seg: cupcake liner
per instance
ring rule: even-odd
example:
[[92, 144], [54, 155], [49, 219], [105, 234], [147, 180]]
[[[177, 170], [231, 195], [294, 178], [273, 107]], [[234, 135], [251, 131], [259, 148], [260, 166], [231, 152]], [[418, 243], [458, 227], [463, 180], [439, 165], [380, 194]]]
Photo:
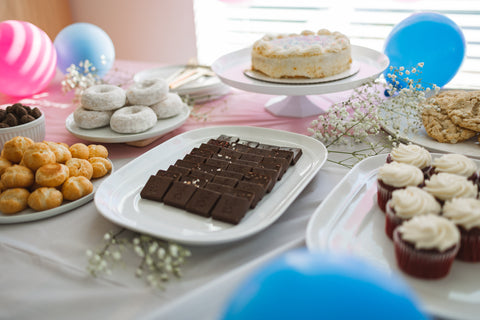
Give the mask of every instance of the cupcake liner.
[[392, 192], [398, 189], [403, 189], [403, 187], [401, 188], [394, 187], [389, 185], [386, 185], [383, 181], [379, 180], [377, 180], [377, 203], [384, 214], [386, 211], [386, 204], [392, 197]]
[[461, 236], [460, 244], [460, 248], [457, 254], [456, 258], [463, 261], [470, 262], [480, 262], [480, 228], [474, 228], [470, 230], [466, 230], [462, 228], [459, 228]]
[[394, 210], [390, 204], [389, 205], [389, 200], [386, 205], [386, 211], [385, 228], [385, 232], [388, 237], [392, 240], [393, 240], [393, 233], [396, 228], [402, 224], [402, 223], [406, 220], [399, 217], [395, 214]]
[[418, 250], [403, 240], [398, 229], [396, 229], [393, 234], [395, 253], [397, 264], [402, 271], [414, 277], [425, 279], [438, 279], [447, 276], [460, 246], [457, 245], [443, 252], [435, 250]]

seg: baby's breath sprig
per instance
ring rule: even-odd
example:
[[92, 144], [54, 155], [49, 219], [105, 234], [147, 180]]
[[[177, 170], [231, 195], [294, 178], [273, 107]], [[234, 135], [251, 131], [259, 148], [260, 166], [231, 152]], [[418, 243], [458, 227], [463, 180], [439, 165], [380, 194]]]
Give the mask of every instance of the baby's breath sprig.
[[91, 275], [95, 277], [102, 273], [110, 275], [115, 264], [121, 263], [124, 264], [123, 257], [127, 250], [131, 250], [140, 260], [135, 272], [135, 276], [142, 278], [151, 286], [157, 288], [164, 288], [163, 283], [169, 281], [172, 276], [179, 278], [182, 276], [181, 268], [191, 254], [189, 250], [177, 244], [154, 238], [148, 235], [140, 234], [129, 235], [123, 228], [115, 232], [111, 231], [105, 234], [103, 238], [105, 242], [104, 246], [97, 251], [87, 250], [86, 253], [88, 260], [88, 264], [87, 269]]
[[78, 66], [74, 64], [70, 65], [67, 69], [64, 78], [61, 82], [63, 92], [66, 93], [74, 89], [74, 98], [73, 102], [76, 103], [80, 102], [80, 98], [83, 91], [89, 87], [103, 82], [97, 75], [95, 66], [88, 60], [84, 60], [79, 63]]
[[[428, 96], [439, 91], [439, 87], [434, 84], [430, 87], [423, 87], [422, 79], [418, 77], [424, 64], [420, 63], [408, 70], [403, 67], [390, 67], [387, 77], [388, 81], [382, 78], [368, 82], [353, 90], [352, 95], [346, 100], [331, 106], [329, 110], [313, 121], [308, 129], [312, 136], [324, 143], [329, 152], [329, 161], [351, 168], [358, 162], [370, 156], [386, 152], [398, 143], [408, 130], [418, 130], [422, 124], [420, 116], [421, 111], [424, 106]], [[377, 134], [385, 127], [394, 129], [385, 137], [381, 137]], [[353, 151], [345, 151], [342, 145], [351, 145]], [[385, 94], [391, 98], [385, 98]]]
[[[311, 132], [313, 137], [325, 143], [330, 155], [336, 154], [336, 157], [329, 157], [329, 161], [351, 168], [356, 163], [369, 156], [377, 154], [381, 152], [385, 149], [384, 141], [375, 141], [369, 138], [381, 131], [380, 122], [378, 118], [378, 106], [384, 98], [382, 97], [383, 87], [376, 81], [370, 81], [354, 89], [352, 95], [346, 100], [333, 105], [328, 110], [313, 121], [308, 129]], [[339, 146], [348, 144], [362, 146], [351, 152], [340, 150]]]

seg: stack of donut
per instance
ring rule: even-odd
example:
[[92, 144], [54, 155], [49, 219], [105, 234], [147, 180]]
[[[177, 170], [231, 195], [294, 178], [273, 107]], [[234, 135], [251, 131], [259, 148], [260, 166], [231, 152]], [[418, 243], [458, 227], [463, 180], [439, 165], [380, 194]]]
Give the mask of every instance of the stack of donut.
[[158, 120], [173, 117], [181, 112], [184, 104], [178, 94], [169, 92], [167, 82], [162, 79], [148, 79], [141, 82], [136, 82], [126, 91], [118, 86], [107, 84], [102, 84], [93, 86], [86, 89], [81, 97], [81, 105], [74, 111], [74, 121], [80, 128], [87, 129], [92, 129], [104, 127], [109, 125], [112, 130], [119, 133], [130, 134], [144, 132], [155, 126]]
[[60, 206], [64, 200], [74, 201], [90, 194], [93, 190], [91, 179], [102, 177], [112, 170], [112, 166], [108, 158], [108, 150], [102, 145], [88, 145], [77, 143], [70, 146], [61, 143], [46, 141], [36, 143], [28, 137], [17, 136], [6, 142], [1, 152], [0, 159], [0, 212], [6, 215], [15, 214], [29, 207], [36, 211], [41, 211], [50, 209]]

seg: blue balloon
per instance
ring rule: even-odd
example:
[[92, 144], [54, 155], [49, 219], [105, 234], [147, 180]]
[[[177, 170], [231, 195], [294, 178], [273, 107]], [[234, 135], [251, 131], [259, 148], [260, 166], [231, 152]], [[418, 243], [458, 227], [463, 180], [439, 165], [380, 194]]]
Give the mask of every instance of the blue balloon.
[[241, 285], [233, 294], [223, 314], [223, 320], [292, 319], [364, 319], [423, 320], [428, 318], [419, 308], [411, 290], [400, 278], [381, 271], [356, 257], [329, 253], [312, 253], [305, 250], [293, 250], [272, 261], [259, 269]]
[[[421, 83], [424, 88], [430, 87], [434, 84], [441, 87], [448, 83], [455, 75], [458, 71], [465, 56], [466, 44], [462, 30], [451, 20], [445, 16], [437, 13], [429, 12], [423, 12], [414, 14], [403, 20], [394, 27], [386, 39], [385, 44], [384, 52], [390, 60], [390, 66], [398, 68], [402, 66], [409, 70], [422, 61], [424, 64], [423, 68], [417, 68], [421, 71], [407, 76], [411, 79], [416, 80], [421, 79]], [[386, 77], [390, 71], [388, 67], [384, 73]], [[406, 83], [402, 81], [398, 87], [404, 87]]]
[[57, 65], [62, 72], [66, 73], [67, 68], [73, 64], [79, 66], [80, 62], [87, 60], [93, 64], [99, 77], [103, 77], [112, 67], [115, 59], [115, 49], [112, 41], [106, 32], [97, 26], [89, 23], [74, 23], [61, 30], [54, 40], [54, 46], [57, 52]]

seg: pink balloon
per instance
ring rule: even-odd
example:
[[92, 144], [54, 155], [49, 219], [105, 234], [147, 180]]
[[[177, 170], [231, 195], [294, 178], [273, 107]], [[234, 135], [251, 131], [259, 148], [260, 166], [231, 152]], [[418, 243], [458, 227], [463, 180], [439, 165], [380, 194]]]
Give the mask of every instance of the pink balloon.
[[52, 42], [45, 32], [29, 22], [13, 20], [8, 20], [0, 23], [0, 92], [13, 96], [28, 96], [39, 92], [45, 89], [54, 76], [56, 71], [56, 64], [57, 56]]

